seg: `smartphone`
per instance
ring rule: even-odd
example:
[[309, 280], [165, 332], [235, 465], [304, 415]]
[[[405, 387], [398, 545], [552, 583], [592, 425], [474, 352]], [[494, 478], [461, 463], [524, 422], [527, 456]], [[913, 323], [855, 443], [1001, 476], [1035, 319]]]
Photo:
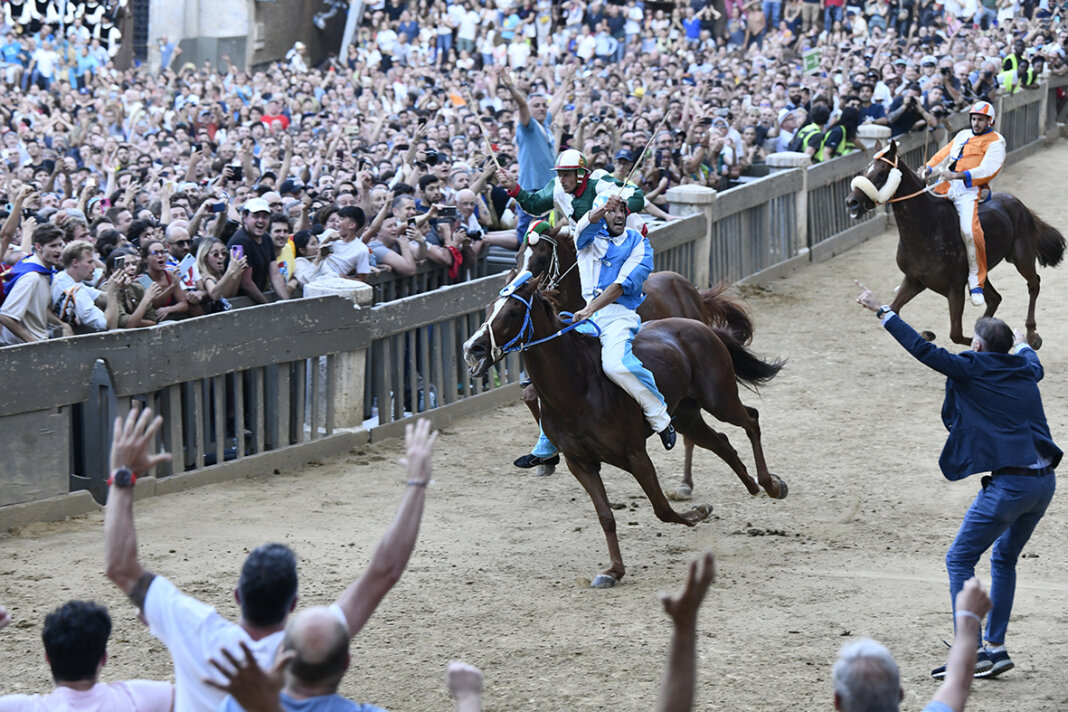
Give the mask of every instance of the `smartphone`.
[[416, 225], [416, 219], [415, 217], [411, 217], [407, 219], [407, 226], [410, 227], [415, 227]]
[[114, 263], [115, 271], [120, 272], [124, 270], [126, 266], [127, 255], [121, 255], [116, 258]]
[[336, 159], [340, 161], [344, 159], [344, 150], [339, 148], [336, 152]]
[[237, 260], [241, 259], [244, 255], [244, 249], [242, 245], [234, 245], [230, 250], [231, 258]]
[[202, 149], [202, 144], [200, 143], [193, 143], [192, 146], [192, 151], [195, 152], [200, 152]]
[[212, 213], [223, 213], [226, 209], [226, 202], [219, 202], [210, 204], [208, 210]]
[[426, 125], [427, 121], [427, 117], [423, 116], [422, 116], [418, 118], [418, 122], [417, 122], [419, 126], [423, 126]]
[[94, 188], [97, 186], [97, 182], [95, 178], [88, 178], [86, 181], [86, 186], [90, 188]]
[[243, 182], [243, 167], [240, 165], [231, 166], [231, 176], [233, 181], [239, 182]]
[[445, 206], [438, 210], [439, 217], [444, 218], [450, 219], [454, 219], [457, 214], [457, 210], [455, 206]]

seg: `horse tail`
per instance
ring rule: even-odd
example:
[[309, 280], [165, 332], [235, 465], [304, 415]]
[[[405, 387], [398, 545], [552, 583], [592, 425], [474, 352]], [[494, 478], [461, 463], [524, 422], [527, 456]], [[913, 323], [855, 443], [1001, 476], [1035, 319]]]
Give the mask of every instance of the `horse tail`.
[[704, 308], [706, 324], [714, 329], [723, 329], [729, 332], [736, 341], [747, 346], [751, 342], [753, 335], [753, 323], [746, 309], [741, 303], [725, 293], [729, 285], [725, 283], [721, 283], [711, 288], [699, 291]]
[[730, 355], [737, 380], [754, 390], [768, 382], [778, 374], [785, 365], [785, 361], [780, 359], [766, 361], [758, 357], [746, 348], [744, 344], [729, 330], [725, 328], [712, 328], [715, 333], [726, 347]]
[[1044, 267], [1057, 267], [1063, 259], [1066, 247], [1065, 237], [1057, 229], [1043, 221], [1032, 211], [1028, 209], [1027, 212], [1033, 222], [1033, 234], [1037, 234], [1037, 254], [1039, 263]]

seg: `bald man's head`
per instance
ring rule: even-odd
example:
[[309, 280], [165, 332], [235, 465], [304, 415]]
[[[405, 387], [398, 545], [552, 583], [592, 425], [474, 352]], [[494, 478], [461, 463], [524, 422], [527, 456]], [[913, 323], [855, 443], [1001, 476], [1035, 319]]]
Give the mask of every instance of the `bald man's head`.
[[314, 607], [301, 612], [291, 617], [287, 625], [283, 642], [283, 651], [295, 651], [296, 656], [286, 671], [288, 688], [294, 683], [303, 688], [311, 687], [324, 688], [331, 692], [335, 692], [349, 664], [349, 631], [336, 614], [327, 607]]

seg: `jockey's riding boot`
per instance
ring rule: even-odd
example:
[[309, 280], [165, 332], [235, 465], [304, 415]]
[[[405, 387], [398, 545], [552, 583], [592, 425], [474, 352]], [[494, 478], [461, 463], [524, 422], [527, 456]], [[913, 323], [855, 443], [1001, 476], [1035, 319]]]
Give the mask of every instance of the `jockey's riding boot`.
[[559, 464], [560, 458], [558, 454], [545, 458], [531, 454], [528, 454], [516, 459], [513, 464], [518, 468], [527, 469], [533, 468], [543, 464], [555, 466]]
[[985, 304], [983, 289], [979, 284], [977, 275], [969, 274], [968, 279], [969, 296], [973, 305], [978, 306], [984, 306]]
[[670, 450], [673, 448], [676, 442], [676, 432], [673, 425], [669, 424], [666, 428], [658, 433], [665, 449]]

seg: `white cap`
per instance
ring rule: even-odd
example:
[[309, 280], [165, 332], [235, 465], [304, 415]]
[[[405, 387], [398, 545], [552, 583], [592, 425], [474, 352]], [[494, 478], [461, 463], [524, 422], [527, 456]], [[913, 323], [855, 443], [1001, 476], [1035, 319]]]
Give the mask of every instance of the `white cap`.
[[258, 197], [247, 200], [242, 208], [243, 211], [252, 214], [263, 212], [271, 213], [270, 205], [265, 199]]

